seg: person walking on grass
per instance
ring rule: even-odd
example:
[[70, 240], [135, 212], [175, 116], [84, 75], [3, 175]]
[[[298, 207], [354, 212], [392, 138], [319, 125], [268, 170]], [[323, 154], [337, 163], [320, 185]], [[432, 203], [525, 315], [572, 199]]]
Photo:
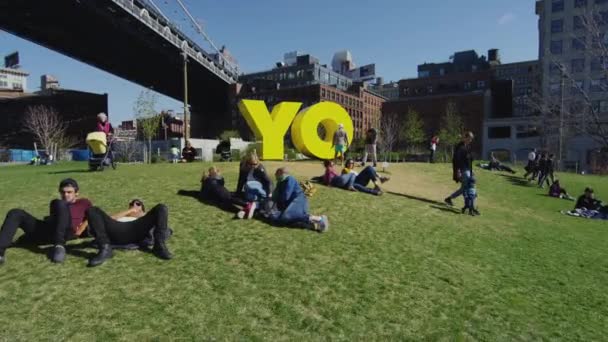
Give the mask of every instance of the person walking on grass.
[[365, 150], [362, 162], [363, 167], [367, 162], [368, 153], [371, 157], [372, 163], [373, 163], [373, 167], [377, 167], [377, 142], [378, 136], [376, 128], [371, 128], [366, 132], [365, 145]]
[[11, 209], [7, 214], [0, 231], [0, 265], [5, 262], [5, 251], [10, 246], [18, 228], [21, 228], [24, 232], [23, 240], [29, 242], [54, 245], [51, 256], [51, 261], [55, 263], [63, 263], [66, 254], [65, 245], [66, 241], [88, 235], [87, 229], [86, 212], [92, 205], [88, 199], [79, 197], [79, 185], [74, 179], [68, 178], [61, 181], [58, 190], [61, 198], [50, 201], [50, 215], [42, 220], [37, 219], [22, 209]]
[[430, 163], [434, 163], [435, 161], [435, 157], [437, 146], [439, 142], [439, 137], [436, 135], [435, 135], [431, 138], [430, 145], [430, 154], [429, 161]]
[[317, 216], [309, 213], [308, 199], [306, 197], [297, 180], [291, 175], [286, 167], [282, 167], [277, 169], [275, 173], [276, 185], [273, 196], [274, 205], [269, 212], [264, 213], [265, 218], [274, 226], [289, 227], [308, 229], [322, 233], [327, 231], [329, 227], [329, 222], [326, 215]]
[[334, 134], [333, 139], [333, 143], [335, 147], [335, 152], [334, 161], [335, 163], [340, 155], [340, 165], [342, 166], [344, 162], [345, 158], [345, 153], [347, 148], [349, 144], [349, 139], [347, 134], [342, 123], [338, 123], [338, 130]]
[[552, 182], [553, 184], [555, 179], [554, 176], [555, 162], [555, 158], [554, 154], [550, 154], [543, 165], [544, 169], [542, 170], [542, 174], [539, 178], [539, 185], [542, 189], [543, 187], [543, 183], [545, 183], [545, 181], [549, 187]]
[[452, 200], [462, 195], [464, 190], [464, 185], [473, 174], [472, 168], [473, 158], [471, 150], [471, 144], [474, 138], [473, 132], [467, 131], [469, 132], [464, 133], [462, 140], [454, 149], [452, 161], [453, 171], [453, 180], [457, 183], [461, 183], [461, 187], [452, 194], [444, 199], [445, 203], [450, 206], [454, 206]]
[[529, 152], [528, 156], [528, 160], [527, 164], [525, 168], [526, 172], [523, 177], [527, 180], [528, 175], [533, 174], [536, 168], [535, 164], [537, 156], [536, 149], [534, 148]]

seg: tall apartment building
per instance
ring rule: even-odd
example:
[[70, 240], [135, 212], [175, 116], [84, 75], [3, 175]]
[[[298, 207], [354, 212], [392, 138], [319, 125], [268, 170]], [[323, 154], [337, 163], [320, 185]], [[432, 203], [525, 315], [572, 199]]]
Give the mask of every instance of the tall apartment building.
[[[589, 101], [584, 100], [579, 89], [583, 90], [589, 97], [591, 106], [598, 111], [608, 120], [608, 81], [606, 77], [606, 59], [595, 53], [600, 47], [608, 45], [608, 37], [605, 33], [608, 28], [608, 0], [536, 0], [536, 13], [539, 18], [538, 24], [539, 34], [539, 57], [542, 76], [541, 91], [545, 102], [555, 103], [556, 111], [563, 111], [574, 114], [577, 122], [569, 122], [565, 118], [564, 125], [569, 127], [582, 121], [578, 114], [584, 114], [583, 118], [587, 117]], [[546, 147], [556, 152], [562, 144], [562, 160], [576, 162], [584, 166], [588, 164], [589, 156], [599, 145], [585, 135], [560, 134], [559, 128], [548, 129]], [[596, 38], [585, 24], [585, 18], [590, 17], [597, 23], [600, 30], [605, 32]]]

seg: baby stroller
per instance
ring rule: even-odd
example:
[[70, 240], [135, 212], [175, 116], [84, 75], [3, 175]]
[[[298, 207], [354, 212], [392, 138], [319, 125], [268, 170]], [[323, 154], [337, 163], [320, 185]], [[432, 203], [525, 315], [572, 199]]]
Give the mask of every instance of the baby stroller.
[[89, 165], [89, 170], [92, 171], [97, 171], [95, 170], [103, 171], [104, 167], [109, 166], [116, 170], [116, 164], [111, 147], [111, 142], [107, 145], [106, 134], [103, 132], [93, 132], [88, 134], [86, 138], [86, 142], [90, 150]]

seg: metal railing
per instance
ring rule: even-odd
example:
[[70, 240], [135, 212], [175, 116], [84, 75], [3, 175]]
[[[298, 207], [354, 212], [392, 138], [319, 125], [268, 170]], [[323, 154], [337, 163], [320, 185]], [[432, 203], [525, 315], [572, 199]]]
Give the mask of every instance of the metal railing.
[[[197, 44], [180, 31], [170, 22], [168, 22], [164, 19], [159, 17], [155, 10], [151, 8], [147, 5], [139, 2], [137, 6], [133, 0], [111, 0], [115, 3], [147, 26], [179, 49], [186, 52], [190, 58], [197, 61], [223, 80], [230, 84], [236, 83], [238, 75], [237, 71], [224, 66], [220, 66]], [[149, 14], [152, 10], [156, 18], [151, 18]]]

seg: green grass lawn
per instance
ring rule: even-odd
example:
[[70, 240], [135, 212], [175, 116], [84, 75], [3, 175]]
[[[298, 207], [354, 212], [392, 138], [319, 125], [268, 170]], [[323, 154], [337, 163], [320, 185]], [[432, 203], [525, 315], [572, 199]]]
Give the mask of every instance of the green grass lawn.
[[[572, 208], [573, 202], [545, 197], [545, 191], [498, 174], [477, 170], [480, 218], [458, 214], [463, 199], [456, 200], [456, 211], [436, 203], [456, 188], [449, 165], [410, 164], [390, 165], [391, 181], [385, 185], [388, 195], [377, 197], [319, 186], [317, 194], [310, 200], [311, 212], [328, 214], [332, 225], [325, 235], [303, 230], [273, 228], [256, 221], [233, 220], [232, 215], [176, 193], [180, 190], [198, 190], [200, 175], [209, 164], [122, 165], [115, 171], [88, 173], [84, 163], [70, 163], [44, 167], [18, 166], [0, 168], [0, 216], [13, 207], [21, 207], [40, 217], [46, 214], [49, 200], [57, 196], [57, 182], [68, 176], [79, 180], [82, 195], [109, 212], [121, 211], [132, 197], [142, 198], [149, 207], [161, 201], [170, 207], [170, 225], [176, 234], [167, 242], [176, 259], [163, 261], [140, 251], [116, 252], [114, 258], [97, 268], [86, 268], [86, 259], [95, 249], [72, 250], [62, 266], [48, 262], [44, 250], [8, 249], [6, 264], [0, 268], [0, 340], [147, 340], [151, 339], [358, 340], [563, 340], [600, 341], [608, 337], [608, 222], [561, 216], [559, 210]], [[608, 199], [608, 183], [606, 178], [560, 174], [563, 185], [575, 196], [586, 186], [593, 186], [599, 196]], [[318, 163], [293, 163], [292, 172], [302, 179], [323, 172]], [[221, 164], [230, 190], [236, 186], [237, 164]], [[279, 163], [265, 163], [270, 171]]]

